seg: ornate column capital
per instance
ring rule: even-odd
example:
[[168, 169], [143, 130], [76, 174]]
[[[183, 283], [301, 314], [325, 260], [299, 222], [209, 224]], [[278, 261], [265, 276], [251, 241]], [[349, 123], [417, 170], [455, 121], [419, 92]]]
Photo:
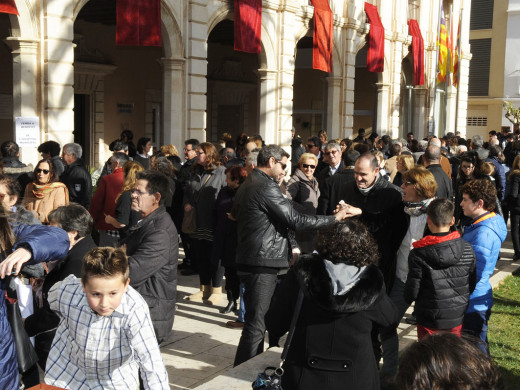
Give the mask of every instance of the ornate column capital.
[[167, 58], [163, 57], [158, 60], [159, 64], [160, 63], [163, 68], [163, 70], [178, 71], [182, 71], [184, 68], [186, 61], [184, 58]]
[[21, 37], [8, 37], [3, 41], [11, 50], [13, 54], [32, 54], [36, 56], [39, 45], [39, 41], [31, 39], [25, 39]]

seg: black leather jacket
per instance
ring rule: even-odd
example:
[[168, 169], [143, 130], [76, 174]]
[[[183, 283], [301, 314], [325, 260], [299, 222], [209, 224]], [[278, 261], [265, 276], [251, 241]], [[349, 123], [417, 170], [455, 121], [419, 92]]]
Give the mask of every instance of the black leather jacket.
[[236, 196], [232, 214], [237, 220], [238, 241], [236, 262], [238, 266], [242, 265], [249, 266], [283, 268], [288, 266], [289, 245], [288, 238], [288, 229], [297, 231], [318, 229], [335, 221], [335, 216], [313, 216], [301, 214], [294, 209], [290, 201], [284, 197], [276, 182], [260, 170], [254, 169], [239, 189]]

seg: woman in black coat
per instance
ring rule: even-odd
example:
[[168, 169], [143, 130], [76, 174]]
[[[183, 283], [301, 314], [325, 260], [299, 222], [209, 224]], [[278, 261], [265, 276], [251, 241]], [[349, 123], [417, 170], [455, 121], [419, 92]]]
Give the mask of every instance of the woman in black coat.
[[377, 266], [378, 253], [376, 244], [365, 226], [357, 221], [347, 220], [319, 230], [316, 239], [316, 248], [319, 254], [304, 255], [288, 273], [277, 292], [266, 316], [266, 323], [270, 338], [282, 336], [289, 328], [299, 290], [303, 290], [305, 296], [295, 329], [294, 338], [283, 366], [285, 372], [282, 378], [282, 385], [285, 390], [319, 389], [323, 390], [348, 389], [379, 389], [378, 368], [372, 347], [371, 334], [373, 324], [388, 326], [398, 322], [395, 307], [386, 294], [382, 275]]

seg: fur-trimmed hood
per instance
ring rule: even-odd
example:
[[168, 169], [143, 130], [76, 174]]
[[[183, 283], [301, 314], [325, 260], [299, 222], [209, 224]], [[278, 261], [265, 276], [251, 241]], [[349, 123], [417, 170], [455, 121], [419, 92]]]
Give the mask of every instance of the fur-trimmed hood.
[[338, 312], [342, 313], [347, 312], [355, 312], [367, 309], [373, 305], [383, 290], [383, 276], [379, 269], [373, 265], [367, 266], [353, 287], [344, 295], [333, 295], [333, 286], [322, 257], [316, 254], [301, 256], [294, 268], [299, 284], [308, 298], [325, 310]]

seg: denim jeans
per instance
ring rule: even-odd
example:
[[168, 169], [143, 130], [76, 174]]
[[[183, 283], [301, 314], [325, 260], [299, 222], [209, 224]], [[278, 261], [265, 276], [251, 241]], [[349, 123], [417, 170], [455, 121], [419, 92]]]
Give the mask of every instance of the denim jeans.
[[[383, 355], [383, 364], [380, 372], [384, 375], [392, 376], [396, 375], [398, 366], [399, 340], [397, 332], [397, 326], [389, 326], [391, 327], [381, 328], [380, 332]], [[389, 295], [390, 298], [396, 307], [399, 314], [401, 320], [410, 305], [404, 300], [404, 291], [405, 283], [395, 277], [392, 289]]]
[[269, 307], [275, 289], [277, 277], [277, 274], [253, 273], [238, 272], [240, 279], [244, 286], [245, 290], [243, 297], [245, 308], [245, 322], [235, 357], [234, 366], [236, 366], [263, 352], [263, 347], [266, 328], [265, 321], [265, 315]]
[[240, 283], [240, 289], [239, 287], [240, 292], [239, 297], [240, 297], [240, 301], [238, 313], [237, 312], [239, 322], [245, 322], [245, 311], [244, 296], [245, 288], [243, 283]]

